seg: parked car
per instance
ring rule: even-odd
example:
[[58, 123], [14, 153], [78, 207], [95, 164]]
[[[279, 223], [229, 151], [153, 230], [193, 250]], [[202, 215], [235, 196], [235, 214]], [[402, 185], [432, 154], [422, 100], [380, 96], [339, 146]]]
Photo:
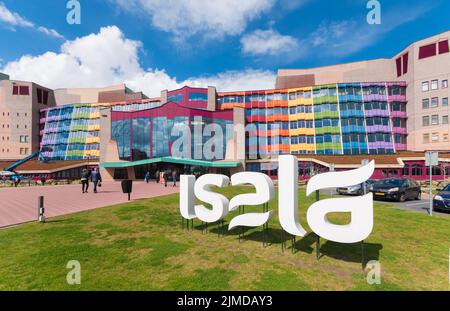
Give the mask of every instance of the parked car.
[[438, 193], [434, 196], [433, 201], [433, 209], [440, 211], [450, 211], [450, 184], [448, 185], [442, 189], [437, 189]]
[[[359, 184], [357, 185], [346, 187], [340, 187], [336, 189], [336, 192], [341, 195], [363, 195], [364, 193], [364, 188], [363, 184]], [[366, 191], [369, 192], [371, 191], [373, 186], [376, 182], [375, 180], [370, 180], [366, 181]]]
[[375, 199], [379, 199], [394, 200], [401, 202], [412, 199], [417, 200], [421, 200], [421, 187], [415, 180], [402, 178], [388, 178], [378, 182], [373, 185], [372, 191]]

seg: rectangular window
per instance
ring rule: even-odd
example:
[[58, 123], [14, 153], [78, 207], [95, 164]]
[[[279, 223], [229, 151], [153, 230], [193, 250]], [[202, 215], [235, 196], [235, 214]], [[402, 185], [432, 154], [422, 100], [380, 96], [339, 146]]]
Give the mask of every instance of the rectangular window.
[[431, 83], [431, 90], [437, 90], [438, 88], [438, 80], [432, 80]]
[[423, 59], [428, 58], [434, 56], [436, 56], [437, 52], [437, 47], [436, 43], [435, 43], [420, 47], [419, 54], [419, 59]]
[[19, 89], [19, 95], [29, 95], [29, 87], [27, 86], [20, 86]]
[[449, 123], [449, 117], [450, 116], [446, 115], [442, 117], [442, 124], [444, 125], [448, 125]]
[[43, 104], [46, 105], [48, 104], [48, 95], [49, 95], [48, 91], [43, 91]]
[[430, 100], [428, 99], [423, 99], [422, 101], [422, 105], [423, 109], [428, 109], [430, 106]]
[[442, 88], [448, 88], [448, 80], [443, 80], [442, 83]]
[[439, 134], [437, 133], [432, 133], [431, 138], [431, 142], [436, 143], [434, 142], [439, 142]]
[[19, 93], [19, 87], [16, 85], [14, 85], [13, 88], [13, 95], [18, 95]]
[[429, 144], [430, 137], [428, 133], [424, 134], [423, 135], [423, 143], [427, 144], [428, 142]]
[[195, 92], [191, 92], [193, 93], [189, 93], [189, 101], [207, 101], [208, 99], [208, 94]]
[[449, 134], [448, 133], [444, 133], [443, 136], [443, 142], [449, 142]]
[[439, 115], [432, 115], [431, 118], [431, 125], [438, 125], [439, 123]]
[[396, 59], [397, 77], [398, 76], [399, 78], [402, 74], [402, 58], [400, 57]]
[[403, 74], [406, 74], [408, 71], [408, 65], [409, 53], [405, 53], [402, 58], [403, 60]]
[[423, 116], [422, 121], [422, 125], [425, 126], [429, 126], [430, 124], [430, 120], [429, 116]]
[[422, 83], [422, 92], [426, 92], [429, 91], [429, 82], [427, 81], [423, 82]]
[[433, 98], [431, 100], [430, 108], [434, 108], [438, 107], [438, 105], [439, 101], [437, 97]]
[[444, 54], [449, 52], [450, 51], [449, 46], [449, 44], [448, 40], [444, 40], [446, 41], [441, 41], [438, 43], [439, 47], [439, 54]]
[[37, 88], [37, 102], [38, 104], [42, 104], [42, 89]]
[[442, 106], [444, 107], [448, 107], [448, 97], [444, 98], [442, 100]]

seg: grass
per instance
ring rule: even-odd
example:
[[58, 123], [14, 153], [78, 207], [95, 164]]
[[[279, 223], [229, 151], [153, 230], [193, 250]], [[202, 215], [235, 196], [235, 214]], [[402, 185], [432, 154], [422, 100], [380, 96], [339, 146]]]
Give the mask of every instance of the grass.
[[[357, 244], [346, 245], [322, 241], [322, 257], [317, 262], [315, 251], [315, 237], [311, 234], [302, 239], [297, 238], [296, 253], [290, 251], [281, 252], [281, 232], [276, 216], [270, 223], [269, 239], [273, 243], [267, 248], [262, 247], [260, 227], [246, 231], [244, 241], [238, 244], [237, 231], [233, 230], [219, 238], [213, 225], [208, 234], [202, 234], [198, 220], [194, 231], [186, 231], [181, 228], [181, 219], [178, 209], [178, 195], [170, 195], [76, 214], [52, 219], [45, 224], [33, 223], [0, 231], [0, 290], [393, 290], [450, 290], [449, 276], [450, 219], [447, 215], [430, 217], [425, 214], [395, 209], [386, 204], [375, 203], [375, 229], [365, 244], [366, 260], [380, 260], [382, 276], [382, 285], [369, 285], [361, 266], [361, 245]], [[81, 265], [81, 285], [67, 285], [66, 276], [69, 271], [66, 267], [69, 260], [78, 260]], [[299, 190], [302, 226], [308, 227], [305, 219], [306, 207], [312, 204], [314, 198], [305, 198], [305, 190]], [[333, 222], [342, 224], [350, 221], [347, 214], [335, 214], [330, 217]], [[249, 188], [229, 187], [224, 193], [229, 197], [244, 192]], [[260, 207], [247, 207], [246, 211], [261, 211]], [[275, 201], [270, 204], [271, 209], [277, 209]]]

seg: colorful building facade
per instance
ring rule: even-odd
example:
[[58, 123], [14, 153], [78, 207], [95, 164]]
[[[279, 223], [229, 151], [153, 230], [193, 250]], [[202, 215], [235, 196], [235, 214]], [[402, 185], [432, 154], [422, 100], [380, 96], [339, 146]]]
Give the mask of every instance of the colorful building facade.
[[[406, 124], [406, 84], [399, 82], [334, 84], [292, 89], [221, 93], [212, 93], [207, 89], [191, 88], [187, 87], [167, 93], [167, 103], [157, 100], [143, 100], [131, 103], [113, 103], [69, 105], [54, 107], [41, 111], [41, 155], [48, 160], [94, 160], [100, 158], [100, 110], [109, 106], [112, 110], [112, 131], [111, 138], [117, 141], [119, 148], [119, 159], [131, 161], [170, 155], [172, 141], [170, 134], [173, 128], [184, 124], [190, 127], [195, 117], [200, 117], [203, 127], [209, 124], [219, 124], [226, 133], [226, 124], [234, 122], [233, 110], [237, 108], [243, 109], [246, 118], [238, 122], [246, 127], [248, 133], [245, 140], [246, 158], [253, 159], [263, 156], [289, 153], [296, 154], [349, 155], [374, 154], [389, 154], [406, 150], [407, 133]], [[195, 143], [205, 144], [205, 141], [196, 142], [192, 140], [190, 158], [198, 158], [193, 155]]]

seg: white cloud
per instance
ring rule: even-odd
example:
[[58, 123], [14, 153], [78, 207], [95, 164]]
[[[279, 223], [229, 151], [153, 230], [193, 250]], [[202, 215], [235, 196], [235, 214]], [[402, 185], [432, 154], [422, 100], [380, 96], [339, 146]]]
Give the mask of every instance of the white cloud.
[[51, 36], [60, 39], [64, 39], [64, 36], [63, 36], [56, 31], [57, 30], [47, 28], [42, 26], [39, 26], [37, 29], [38, 31], [43, 33], [49, 36]]
[[139, 52], [142, 46], [142, 42], [128, 39], [117, 26], [102, 27], [98, 33], [64, 42], [59, 53], [49, 52], [36, 56], [26, 55], [15, 61], [7, 63], [0, 71], [7, 73], [14, 79], [33, 81], [45, 86], [53, 88], [80, 87], [100, 87], [124, 82], [137, 91], [141, 90], [149, 96], [156, 97], [160, 95], [160, 91], [164, 89], [175, 89], [184, 85], [199, 86], [216, 86], [219, 91], [272, 88], [275, 82], [275, 74], [270, 71], [253, 70], [249, 69], [241, 72], [230, 71], [211, 76], [193, 77], [179, 82], [176, 77], [172, 77], [163, 70], [157, 69], [143, 69], [139, 63]]
[[0, 21], [12, 27], [12, 30], [15, 30], [14, 27], [34, 28], [38, 31], [47, 35], [53, 37], [60, 39], [65, 38], [55, 30], [51, 29], [41, 26], [37, 26], [32, 22], [21, 16], [17, 12], [12, 12], [7, 8], [3, 2], [0, 2]]
[[262, 56], [267, 55], [274, 56], [289, 55], [295, 52], [299, 47], [298, 41], [294, 37], [280, 34], [272, 29], [266, 30], [257, 30], [251, 33], [246, 35], [241, 38], [242, 52], [245, 54], [256, 56]]
[[20, 16], [20, 15], [14, 12], [12, 12], [7, 8], [3, 2], [0, 2], [0, 21], [1, 21], [8, 24], [12, 26], [30, 27], [34, 27], [33, 23]]
[[227, 35], [239, 35], [245, 30], [248, 23], [256, 19], [272, 8], [277, 0], [165, 0], [109, 0], [118, 4], [120, 8], [138, 15], [141, 14], [150, 19], [151, 24], [155, 27], [164, 31], [174, 34], [176, 41], [183, 41], [189, 37], [196, 35], [208, 38], [221, 38]]

